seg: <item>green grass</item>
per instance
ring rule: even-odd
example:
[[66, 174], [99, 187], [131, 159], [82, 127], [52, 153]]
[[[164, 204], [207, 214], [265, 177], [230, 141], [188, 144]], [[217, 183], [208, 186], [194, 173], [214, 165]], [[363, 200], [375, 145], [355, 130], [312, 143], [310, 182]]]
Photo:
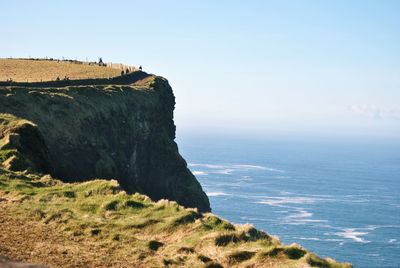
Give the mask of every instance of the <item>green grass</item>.
[[95, 180], [82, 183], [62, 183], [47, 176], [29, 175], [0, 169], [0, 197], [6, 200], [14, 200], [10, 205], [15, 212], [15, 217], [21, 217], [41, 225], [56, 227], [66, 238], [81, 241], [85, 241], [114, 250], [116, 256], [128, 256], [137, 262], [151, 266], [163, 266], [224, 267], [246, 262], [246, 265], [268, 263], [272, 260], [286, 267], [295, 267], [301, 264], [316, 267], [351, 267], [345, 264], [339, 264], [331, 260], [322, 259], [296, 245], [285, 246], [275, 239], [249, 225], [234, 225], [210, 213], [200, 214], [196, 210], [183, 208], [175, 202], [164, 200], [153, 202], [148, 197], [138, 194], [130, 195], [121, 190], [116, 181]]
[[[18, 118], [13, 115], [4, 113], [0, 113], [0, 126], [2, 127], [4, 126], [9, 127], [13, 125], [18, 125], [22, 123], [29, 122], [29, 121], [21, 119]], [[0, 130], [3, 130], [1, 127]]]

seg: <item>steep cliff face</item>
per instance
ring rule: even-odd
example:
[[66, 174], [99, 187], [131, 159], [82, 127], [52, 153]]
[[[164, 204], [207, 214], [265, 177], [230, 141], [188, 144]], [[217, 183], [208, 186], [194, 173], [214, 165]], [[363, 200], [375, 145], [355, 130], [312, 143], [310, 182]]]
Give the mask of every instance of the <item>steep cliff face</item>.
[[90, 180], [95, 178], [116, 179], [127, 192], [141, 192], [156, 200], [163, 198], [174, 200], [187, 207], [196, 207], [201, 211], [210, 211], [208, 199], [197, 180], [187, 168], [186, 162], [179, 154], [175, 140], [175, 126], [173, 120], [173, 114], [175, 99], [171, 88], [164, 78], [147, 75], [134, 83], [127, 85], [112, 85], [48, 87], [33, 86], [0, 86], [0, 164], [7, 168], [17, 170], [31, 170], [52, 175], [67, 182]]

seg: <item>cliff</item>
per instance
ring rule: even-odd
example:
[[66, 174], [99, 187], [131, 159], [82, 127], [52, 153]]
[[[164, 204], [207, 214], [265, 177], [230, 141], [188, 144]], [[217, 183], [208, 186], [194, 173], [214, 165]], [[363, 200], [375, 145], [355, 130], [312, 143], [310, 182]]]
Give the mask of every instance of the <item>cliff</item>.
[[175, 127], [173, 119], [175, 100], [172, 90], [166, 79], [141, 72], [136, 72], [130, 75], [109, 80], [105, 79], [74, 81], [57, 81], [41, 83], [16, 83], [0, 86], [0, 162], [2, 166], [15, 171], [25, 170], [51, 175], [66, 182], [87, 181], [95, 178], [116, 179], [124, 190], [129, 193], [140, 192], [156, 200], [163, 198], [176, 201], [183, 206], [197, 208], [201, 211], [210, 211], [209, 201], [196, 179], [188, 169], [186, 163], [179, 153], [175, 141]]
[[234, 225], [210, 213], [209, 201], [197, 180], [188, 169], [185, 161], [179, 154], [175, 140], [175, 126], [173, 120], [175, 100], [171, 87], [164, 78], [140, 72], [134, 72], [128, 75], [105, 79], [95, 79], [25, 83], [21, 82], [0, 82], [0, 266], [13, 267], [43, 267], [18, 263], [10, 260], [41, 264], [51, 267], [205, 267], [210, 268], [233, 267], [304, 267], [349, 268], [352, 264], [340, 263], [328, 258], [323, 259], [296, 244], [284, 245], [278, 239], [249, 225]]

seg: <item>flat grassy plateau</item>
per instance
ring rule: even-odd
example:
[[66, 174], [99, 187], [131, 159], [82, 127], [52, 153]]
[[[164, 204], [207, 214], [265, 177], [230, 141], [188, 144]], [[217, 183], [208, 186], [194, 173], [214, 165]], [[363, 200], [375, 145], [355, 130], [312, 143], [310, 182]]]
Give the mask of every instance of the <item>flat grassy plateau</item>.
[[6, 81], [10, 79], [15, 82], [30, 82], [55, 81], [58, 77], [63, 80], [66, 75], [70, 80], [103, 78], [109, 78], [121, 75], [120, 74], [121, 70], [103, 66], [85, 64], [66, 61], [48, 60], [8, 59], [0, 59], [0, 81]]

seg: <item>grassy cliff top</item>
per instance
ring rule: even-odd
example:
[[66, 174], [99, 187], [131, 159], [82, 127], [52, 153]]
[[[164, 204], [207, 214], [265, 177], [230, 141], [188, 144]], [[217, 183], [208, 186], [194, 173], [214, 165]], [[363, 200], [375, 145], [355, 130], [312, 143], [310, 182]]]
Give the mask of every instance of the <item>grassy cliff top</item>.
[[16, 260], [47, 265], [51, 267], [166, 267], [324, 267], [352, 267], [348, 264], [340, 264], [330, 259], [322, 259], [298, 245], [282, 245], [278, 239], [256, 229], [249, 225], [234, 225], [210, 213], [202, 214], [192, 209], [186, 209], [173, 202], [165, 200], [154, 202], [147, 197], [139, 194], [129, 195], [122, 191], [116, 181], [97, 180], [81, 183], [63, 183], [48, 176], [29, 175], [0, 169], [0, 233], [0, 254]]
[[62, 80], [66, 75], [70, 80], [85, 79], [106, 78], [118, 76], [120, 75], [121, 70], [103, 66], [84, 64], [81, 62], [59, 61], [55, 60], [42, 60], [14, 59], [0, 59], [0, 81], [6, 81], [11, 78], [15, 82], [29, 82], [52, 81], [56, 80], [58, 76]]

